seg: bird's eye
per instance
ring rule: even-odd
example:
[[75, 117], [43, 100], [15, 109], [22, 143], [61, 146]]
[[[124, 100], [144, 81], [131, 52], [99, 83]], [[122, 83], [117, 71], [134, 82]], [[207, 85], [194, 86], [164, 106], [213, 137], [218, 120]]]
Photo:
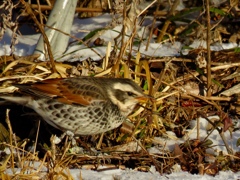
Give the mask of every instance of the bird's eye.
[[135, 96], [135, 94], [131, 92], [127, 92], [128, 96]]

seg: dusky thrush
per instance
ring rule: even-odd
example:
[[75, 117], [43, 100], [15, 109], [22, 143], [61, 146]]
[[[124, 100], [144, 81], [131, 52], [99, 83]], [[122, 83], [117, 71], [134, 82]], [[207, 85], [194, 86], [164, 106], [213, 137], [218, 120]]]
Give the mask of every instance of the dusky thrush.
[[125, 119], [133, 110], [137, 103], [148, 100], [148, 96], [143, 93], [141, 88], [136, 83], [129, 79], [117, 78], [89, 77], [75, 77], [77, 78], [55, 79], [51, 79], [32, 84], [23, 84], [15, 85], [24, 95], [20, 97], [10, 96], [0, 96], [0, 98], [26, 106], [34, 110], [49, 124], [63, 131], [71, 131], [77, 135], [90, 135], [97, 134], [111, 130], [120, 126]]

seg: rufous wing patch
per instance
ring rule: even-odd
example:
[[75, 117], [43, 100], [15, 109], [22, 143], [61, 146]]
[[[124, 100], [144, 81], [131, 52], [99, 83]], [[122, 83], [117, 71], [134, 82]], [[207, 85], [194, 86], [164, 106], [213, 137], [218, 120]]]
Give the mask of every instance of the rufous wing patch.
[[46, 96], [57, 99], [60, 102], [70, 104], [80, 104], [86, 106], [90, 104], [91, 104], [92, 98], [88, 96], [85, 96], [81, 95], [80, 90], [78, 90], [78, 94], [74, 94], [72, 89], [69, 89], [68, 86], [67, 86], [62, 83], [63, 81], [60, 79], [49, 79], [51, 80], [46, 80], [40, 83], [33, 84], [30, 88], [31, 88], [34, 93], [35, 90], [36, 94], [39, 92], [40, 92]]

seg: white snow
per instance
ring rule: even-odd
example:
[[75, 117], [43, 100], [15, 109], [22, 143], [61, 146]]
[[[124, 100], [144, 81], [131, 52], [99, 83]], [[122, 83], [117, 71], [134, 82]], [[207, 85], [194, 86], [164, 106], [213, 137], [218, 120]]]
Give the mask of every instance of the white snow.
[[[204, 180], [213, 179], [220, 180], [231, 179], [233, 180], [240, 179], [240, 172], [234, 173], [230, 171], [220, 172], [214, 177], [206, 175], [194, 175], [184, 172], [177, 168], [170, 174], [165, 174], [161, 175], [156, 171], [154, 165], [148, 173], [129, 169], [122, 170], [120, 169], [95, 171], [83, 169], [70, 169], [70, 173], [74, 179], [93, 180], [91, 179], [108, 180], [120, 179], [123, 180], [132, 180], [134, 179], [143, 180], [162, 179], [160, 180], [189, 179], [198, 179]], [[111, 21], [111, 16], [107, 14], [101, 16], [85, 19], [75, 19], [72, 28], [71, 35], [75, 36], [82, 39], [86, 34], [94, 29], [106, 27]], [[140, 48], [140, 52], [145, 55], [153, 57], [156, 56], [177, 56], [181, 52], [182, 44], [179, 42], [167, 42], [162, 44], [156, 43], [150, 43], [147, 52], [146, 49], [146, 42], [144, 41]], [[69, 46], [69, 47], [64, 55], [57, 60], [62, 61], [80, 61], [90, 57], [93, 60], [98, 60], [102, 58], [85, 45], [75, 45]], [[156, 137], [155, 139], [159, 144], [166, 145], [165, 150], [173, 150], [174, 145], [185, 142], [188, 139], [196, 139], [196, 120], [192, 120], [191, 125], [191, 130], [189, 130], [183, 138], [177, 138], [173, 132], [169, 132], [169, 138]], [[14, 54], [20, 56], [31, 55], [33, 52], [40, 34], [36, 34], [34, 35], [18, 35], [18, 43], [15, 47]], [[208, 150], [217, 153], [221, 151], [227, 153], [226, 149], [221, 138], [215, 129], [209, 137], [215, 146]], [[12, 35], [10, 30], [7, 30], [2, 40], [0, 40], [0, 56], [11, 54], [10, 44]], [[121, 30], [121, 26], [118, 26], [113, 29], [108, 29], [101, 31], [101, 38], [107, 42], [109, 41], [114, 42], [113, 40]], [[228, 131], [224, 134], [234, 152], [240, 151], [240, 148], [236, 146], [236, 141], [240, 136], [240, 132], [236, 131], [231, 134]], [[203, 140], [207, 135], [206, 128], [208, 122], [202, 118], [200, 120], [200, 136]], [[230, 48], [238, 46], [237, 44], [232, 44], [217, 44], [211, 47], [212, 50], [218, 50]], [[94, 50], [98, 52], [103, 58], [106, 52], [106, 46], [102, 46], [100, 47], [94, 47]], [[195, 40], [191, 46], [194, 47], [204, 46], [205, 43]], [[158, 148], [154, 147], [149, 149], [148, 148], [149, 153], [161, 153]], [[9, 169], [5, 171], [11, 174], [11, 170]], [[218, 118], [216, 117], [208, 117], [211, 118]]]

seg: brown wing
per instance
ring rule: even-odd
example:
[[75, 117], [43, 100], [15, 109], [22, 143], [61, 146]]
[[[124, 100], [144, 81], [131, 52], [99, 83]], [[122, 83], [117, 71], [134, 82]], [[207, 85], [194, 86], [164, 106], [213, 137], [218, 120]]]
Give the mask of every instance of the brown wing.
[[100, 101], [104, 101], [104, 98], [99, 95], [99, 91], [97, 91], [97, 88], [93, 85], [95, 87], [91, 87], [92, 85], [88, 83], [89, 84], [86, 84], [82, 83], [80, 79], [78, 83], [76, 80], [71, 81], [71, 79], [67, 80], [63, 79], [48, 79], [50, 80], [45, 80], [39, 83], [36, 83], [28, 86], [24, 85], [17, 85], [20, 89], [24, 91], [32, 94], [38, 97], [53, 98], [59, 101], [60, 102], [68, 104], [78, 104], [86, 106], [92, 103], [92, 101], [96, 100]]

